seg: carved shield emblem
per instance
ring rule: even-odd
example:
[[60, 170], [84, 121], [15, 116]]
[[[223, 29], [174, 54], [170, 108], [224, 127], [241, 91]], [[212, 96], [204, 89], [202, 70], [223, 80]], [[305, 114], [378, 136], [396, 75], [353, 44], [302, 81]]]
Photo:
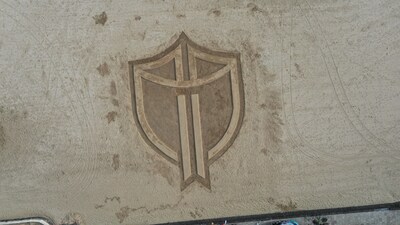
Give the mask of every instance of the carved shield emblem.
[[150, 146], [166, 159], [181, 168], [181, 190], [185, 189], [192, 182], [197, 181], [210, 189], [210, 174], [209, 169], [210, 165], [223, 155], [233, 142], [239, 131], [243, 119], [244, 109], [244, 95], [239, 54], [213, 51], [195, 44], [183, 32], [177, 41], [165, 51], [153, 57], [130, 62], [133, 110], [138, 127], [143, 137]]

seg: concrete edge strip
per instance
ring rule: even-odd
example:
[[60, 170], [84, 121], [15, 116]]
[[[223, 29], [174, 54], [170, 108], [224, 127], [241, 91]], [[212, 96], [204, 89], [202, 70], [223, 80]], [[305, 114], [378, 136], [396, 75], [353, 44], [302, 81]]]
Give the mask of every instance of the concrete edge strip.
[[210, 219], [197, 220], [176, 222], [160, 223], [155, 225], [190, 225], [209, 224], [213, 223], [220, 224], [224, 223], [224, 221], [228, 221], [230, 223], [238, 223], [260, 221], [266, 221], [288, 219], [298, 217], [304, 217], [317, 216], [338, 214], [342, 214], [359, 213], [373, 211], [398, 210], [400, 210], [400, 200], [399, 202], [387, 203], [371, 205], [357, 206], [338, 208], [319, 209], [313, 210], [306, 210], [287, 212], [281, 212], [266, 214], [251, 215], [243, 216], [229, 217]]
[[[245, 216], [231, 217], [212, 219], [198, 220], [178, 222], [173, 222], [158, 224], [159, 225], [188, 225], [201, 224], [215, 222], [222, 222], [226, 221], [238, 223], [239, 222], [245, 222], [267, 220], [274, 220], [279, 219], [299, 217], [314, 216], [322, 215], [343, 214], [355, 213], [372, 211], [391, 210], [400, 210], [400, 202], [395, 202], [391, 203], [388, 203], [372, 205], [356, 206], [352, 207], [336, 208], [327, 209], [307, 210], [290, 212], [286, 212], [266, 214], [253, 215]], [[0, 225], [15, 225], [23, 223], [38, 223], [42, 225], [55, 225], [49, 219], [41, 218], [27, 218], [23, 219], [9, 220], [4, 220], [0, 221]]]
[[41, 218], [27, 218], [25, 219], [7, 220], [0, 221], [0, 225], [16, 225], [26, 223], [37, 223], [43, 225], [52, 225], [54, 224], [47, 219]]

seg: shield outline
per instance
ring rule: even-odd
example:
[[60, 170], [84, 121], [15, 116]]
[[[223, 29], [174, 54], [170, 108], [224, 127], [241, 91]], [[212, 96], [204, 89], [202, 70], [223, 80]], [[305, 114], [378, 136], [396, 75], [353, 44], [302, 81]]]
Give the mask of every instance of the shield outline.
[[[180, 168], [181, 172], [181, 190], [183, 190], [196, 180], [209, 189], [211, 189], [209, 166], [212, 164], [224, 154], [234, 142], [240, 131], [243, 121], [245, 108], [244, 95], [244, 90], [241, 66], [240, 53], [236, 52], [229, 52], [215, 51], [199, 45], [189, 39], [185, 33], [181, 32], [178, 39], [171, 45], [161, 52], [153, 56], [137, 60], [129, 61], [129, 78], [130, 82], [132, 110], [135, 122], [142, 137], [149, 146], [164, 158]], [[143, 124], [140, 122], [138, 109], [136, 99], [136, 95], [134, 67], [136, 65], [144, 64], [158, 61], [171, 54], [182, 44], [187, 44], [188, 47], [212, 56], [224, 58], [232, 58], [235, 62], [238, 90], [237, 91], [239, 104], [237, 124], [234, 130], [228, 139], [229, 139], [210, 159], [208, 156], [209, 149], [205, 154], [207, 156], [206, 161], [206, 178], [204, 179], [196, 174], [185, 181], [183, 177], [182, 158], [182, 150], [178, 151], [177, 160], [171, 157], [158, 147], [156, 145], [148, 136], [148, 135], [143, 128]], [[218, 142], [213, 148], [218, 145], [225, 136], [225, 133]], [[230, 122], [227, 131], [232, 123]], [[231, 119], [233, 118], [233, 112]]]

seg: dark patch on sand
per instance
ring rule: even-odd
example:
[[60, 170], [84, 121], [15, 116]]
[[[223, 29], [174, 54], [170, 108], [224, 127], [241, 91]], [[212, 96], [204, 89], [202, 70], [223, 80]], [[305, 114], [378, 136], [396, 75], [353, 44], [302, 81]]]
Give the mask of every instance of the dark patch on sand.
[[207, 15], [213, 15], [217, 17], [221, 15], [221, 11], [217, 9], [213, 9], [209, 11]]
[[114, 122], [116, 117], [118, 113], [114, 111], [110, 112], [109, 112], [106, 117], [108, 121], [108, 123]]
[[110, 94], [114, 96], [117, 94], [117, 90], [115, 81], [111, 81], [110, 86]]
[[103, 13], [93, 16], [94, 21], [95, 19], [95, 24], [99, 24], [104, 25], [106, 22], [108, 18], [106, 12], [101, 12]]
[[119, 223], [123, 223], [125, 219], [129, 216], [129, 214], [139, 210], [148, 214], [150, 214], [156, 211], [158, 211], [168, 209], [173, 209], [177, 207], [181, 202], [183, 198], [182, 198], [174, 204], [165, 204], [158, 206], [160, 207], [153, 208], [149, 208], [142, 206], [143, 207], [132, 208], [128, 206], [127, 206], [120, 208], [120, 211], [115, 213], [116, 216], [119, 221]]
[[293, 64], [295, 65], [296, 70], [300, 77], [304, 77], [304, 74], [300, 67], [301, 66], [297, 63]]
[[70, 213], [65, 216], [60, 225], [85, 225], [83, 218], [79, 213]]
[[113, 156], [112, 163], [112, 167], [114, 170], [118, 170], [120, 166], [120, 159], [119, 154], [114, 154]]
[[288, 203], [284, 204], [286, 203], [278, 203], [274, 205], [280, 209], [280, 210], [285, 211], [292, 211], [296, 209], [297, 209], [297, 204], [290, 199]]
[[112, 99], [111, 102], [114, 106], [119, 107], [119, 101], [115, 99]]
[[100, 65], [96, 68], [101, 76], [103, 76], [103, 77], [110, 74], [110, 71], [107, 63], [105, 61], [104, 63]]
[[106, 205], [100, 205], [96, 204], [95, 207], [95, 209], [99, 209], [104, 207]]
[[5, 135], [4, 127], [0, 124], [0, 147], [4, 148], [2, 147], [4, 147], [6, 142]]
[[259, 8], [256, 4], [252, 3], [248, 3], [247, 6], [250, 10], [252, 12], [263, 12], [263, 10]]
[[106, 204], [109, 202], [117, 201], [120, 205], [121, 201], [120, 197], [116, 196], [112, 196], [114, 197], [106, 197], [104, 201], [105, 205]]

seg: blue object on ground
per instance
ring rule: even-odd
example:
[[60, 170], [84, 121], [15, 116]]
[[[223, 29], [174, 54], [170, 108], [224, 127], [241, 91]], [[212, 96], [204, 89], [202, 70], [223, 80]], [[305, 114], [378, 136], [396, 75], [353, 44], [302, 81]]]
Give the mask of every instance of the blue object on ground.
[[283, 221], [279, 224], [282, 225], [298, 225], [298, 223], [292, 220], [288, 220], [290, 221]]

